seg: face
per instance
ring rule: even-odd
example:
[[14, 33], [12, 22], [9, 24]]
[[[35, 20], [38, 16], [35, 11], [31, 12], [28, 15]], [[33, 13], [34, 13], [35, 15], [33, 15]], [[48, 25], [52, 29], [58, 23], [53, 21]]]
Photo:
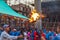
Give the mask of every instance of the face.
[[29, 31], [32, 33], [32, 30]]
[[57, 27], [57, 31], [59, 34], [60, 30], [59, 27]]
[[9, 31], [10, 31], [10, 27], [7, 27], [6, 30]]

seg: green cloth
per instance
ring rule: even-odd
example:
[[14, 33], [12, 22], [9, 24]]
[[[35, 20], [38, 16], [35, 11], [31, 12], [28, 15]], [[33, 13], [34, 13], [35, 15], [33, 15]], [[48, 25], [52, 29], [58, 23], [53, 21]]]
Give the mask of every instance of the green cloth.
[[9, 15], [18, 17], [28, 19], [27, 17], [22, 15], [23, 14], [16, 13], [13, 9], [9, 8], [11, 7], [9, 6], [2, 0], [0, 0], [0, 13]]

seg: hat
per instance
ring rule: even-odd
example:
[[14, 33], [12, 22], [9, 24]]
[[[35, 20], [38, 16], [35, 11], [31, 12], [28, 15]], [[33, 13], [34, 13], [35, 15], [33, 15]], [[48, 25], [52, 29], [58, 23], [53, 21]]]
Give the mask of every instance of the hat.
[[12, 29], [15, 31], [16, 31], [16, 29]]
[[10, 26], [6, 24], [2, 27], [5, 28], [9, 27]]

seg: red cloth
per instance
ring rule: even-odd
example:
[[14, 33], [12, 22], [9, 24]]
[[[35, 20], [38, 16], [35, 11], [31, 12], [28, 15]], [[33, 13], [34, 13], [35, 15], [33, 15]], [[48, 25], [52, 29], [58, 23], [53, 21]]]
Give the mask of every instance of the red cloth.
[[35, 40], [39, 39], [37, 38], [38, 34], [35, 30], [34, 35], [34, 40]]
[[43, 33], [40, 35], [46, 39], [46, 35]]

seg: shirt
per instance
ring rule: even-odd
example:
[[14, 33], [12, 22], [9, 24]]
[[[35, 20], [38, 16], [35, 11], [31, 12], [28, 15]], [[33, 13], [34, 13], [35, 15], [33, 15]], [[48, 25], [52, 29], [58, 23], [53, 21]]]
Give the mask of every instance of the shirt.
[[56, 33], [52, 32], [51, 33], [51, 34], [49, 38], [51, 40], [53, 40], [56, 35]]
[[43, 33], [40, 35], [45, 38], [46, 38], [46, 35]]
[[16, 36], [16, 32], [11, 31], [9, 34], [12, 36]]
[[4, 30], [0, 30], [0, 36], [1, 34], [3, 31]]
[[24, 32], [24, 40], [27, 40], [27, 34], [28, 33]]
[[52, 40], [60, 40], [60, 34], [56, 34], [58, 35]]
[[47, 32], [46, 35], [46, 40], [49, 40], [49, 38], [51, 34], [51, 32]]
[[43, 29], [43, 32], [46, 33], [46, 29]]
[[17, 39], [17, 36], [13, 36], [9, 35], [6, 31], [3, 31], [0, 38], [2, 38], [0, 40], [12, 40]]
[[17, 36], [21, 35], [21, 32], [19, 31], [17, 31], [15, 35]]

